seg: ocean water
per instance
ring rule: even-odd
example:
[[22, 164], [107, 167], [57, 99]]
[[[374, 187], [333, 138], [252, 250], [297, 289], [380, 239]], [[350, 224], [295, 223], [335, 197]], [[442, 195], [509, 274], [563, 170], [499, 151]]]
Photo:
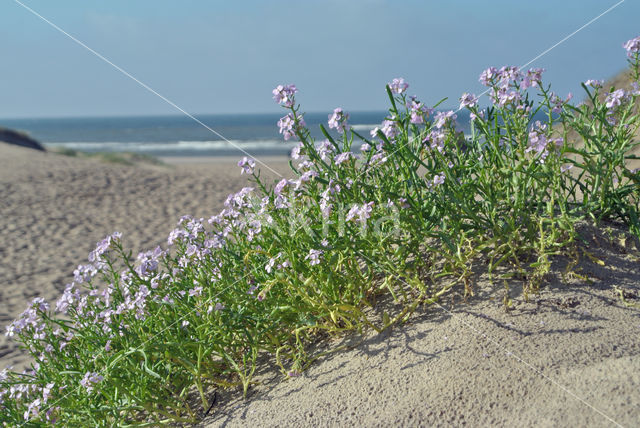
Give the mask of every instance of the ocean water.
[[[135, 152], [159, 157], [166, 156], [243, 156], [241, 149], [253, 155], [287, 155], [296, 142], [291, 140], [286, 143], [278, 131], [277, 121], [284, 114], [239, 114], [235, 115], [198, 115], [198, 119], [217, 132], [219, 136], [187, 116], [112, 117], [96, 118], [29, 119], [0, 120], [0, 126], [25, 131], [48, 147], [64, 147], [87, 152]], [[367, 137], [372, 129], [383, 121], [388, 112], [350, 112], [349, 122], [356, 131]], [[325, 139], [318, 126], [322, 123], [327, 127], [328, 113], [307, 113], [304, 117], [313, 137], [317, 139]], [[457, 128], [466, 134], [470, 132], [468, 111], [459, 111]]]

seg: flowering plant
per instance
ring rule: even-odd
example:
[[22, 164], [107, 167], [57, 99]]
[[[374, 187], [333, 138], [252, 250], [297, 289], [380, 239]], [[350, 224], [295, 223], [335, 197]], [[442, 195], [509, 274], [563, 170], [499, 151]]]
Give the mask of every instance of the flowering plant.
[[[639, 92], [612, 88], [603, 101], [597, 96], [603, 84], [592, 79], [583, 85], [590, 102], [577, 107], [558, 97], [543, 82], [541, 68], [524, 72], [516, 67], [488, 68], [479, 78], [489, 89], [491, 105], [481, 109], [477, 95], [464, 93], [459, 104], [471, 112], [471, 136], [461, 136], [456, 129], [456, 111], [439, 111], [406, 94], [409, 84], [398, 78], [385, 87], [392, 107], [381, 125], [365, 137], [348, 125], [349, 115], [338, 107], [329, 117], [323, 141], [314, 141], [306, 127], [293, 84], [277, 86], [272, 95], [288, 112], [278, 123], [283, 138], [299, 140], [292, 154], [293, 178], [271, 183], [261, 180], [253, 159], [243, 158], [238, 164], [243, 174], [251, 175], [252, 185], [228, 196], [222, 211], [208, 219], [183, 216], [168, 237], [166, 247], [140, 253], [134, 261], [116, 232], [97, 244], [53, 308], [38, 298], [6, 329], [35, 359], [26, 372], [0, 371], [0, 424], [104, 426], [197, 421], [201, 410], [209, 409], [209, 389], [237, 386], [247, 393], [260, 356], [268, 357], [287, 376], [298, 376], [314, 358], [306, 345], [324, 335], [371, 328], [380, 331], [407, 318], [420, 305], [432, 304], [454, 287], [473, 294], [472, 264], [481, 258], [488, 261], [490, 272], [502, 265], [527, 274], [525, 292], [535, 291], [549, 267], [549, 257], [574, 244], [576, 222], [586, 220], [621, 219], [640, 237], [638, 174], [627, 167], [639, 123], [634, 105]], [[637, 85], [640, 43], [637, 38], [624, 44]], [[376, 318], [366, 311], [385, 292], [396, 303]], [[547, 115], [545, 124], [533, 119], [540, 111]], [[199, 396], [200, 406], [190, 396]]]

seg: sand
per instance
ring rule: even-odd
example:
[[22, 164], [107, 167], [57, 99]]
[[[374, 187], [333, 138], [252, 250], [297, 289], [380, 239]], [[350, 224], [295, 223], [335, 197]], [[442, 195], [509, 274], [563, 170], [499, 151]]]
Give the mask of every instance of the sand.
[[[379, 335], [370, 333], [361, 344], [357, 335], [344, 340], [356, 344], [354, 349], [323, 358], [300, 377], [284, 381], [280, 372], [268, 371], [257, 377], [260, 382], [246, 401], [233, 394], [219, 394], [217, 404], [203, 426], [211, 427], [278, 426], [521, 426], [525, 427], [590, 426], [637, 426], [640, 416], [640, 320], [639, 310], [623, 308], [610, 291], [611, 278], [605, 276], [597, 284], [550, 287], [526, 304], [519, 298], [516, 308], [507, 313], [502, 304], [502, 292], [484, 290], [479, 297], [462, 305], [423, 308], [406, 324]], [[636, 261], [621, 263], [625, 266], [615, 276], [616, 283], [638, 290], [639, 272]]]
[[[487, 426], [637, 426], [640, 419], [640, 309], [625, 307], [615, 294], [614, 285], [625, 289], [630, 302], [640, 302], [640, 276], [638, 248], [632, 241], [621, 245], [608, 244], [604, 233], [589, 231], [589, 253], [605, 262], [601, 267], [583, 255], [579, 269], [591, 282], [576, 278], [564, 282], [559, 275], [550, 275], [540, 294], [525, 302], [515, 284], [509, 294], [515, 303], [510, 311], [504, 310], [502, 283], [492, 285], [483, 274], [476, 278], [476, 296], [465, 302], [448, 298], [439, 306], [421, 307], [408, 323], [380, 334], [354, 335], [317, 347], [332, 349], [347, 342], [350, 349], [321, 358], [299, 377], [285, 380], [277, 370], [262, 365], [246, 401], [237, 390], [209, 392], [216, 402], [201, 426]], [[53, 301], [72, 278], [72, 271], [102, 237], [116, 230], [123, 232], [125, 244], [135, 252], [162, 244], [182, 213], [207, 217], [219, 210], [226, 195], [247, 183], [232, 160], [169, 159], [173, 167], [126, 166], [61, 156], [0, 144], [0, 325], [6, 325], [23, 310], [27, 300], [39, 295]], [[0, 340], [0, 368], [10, 363], [19, 367], [29, 361], [4, 335]], [[283, 173], [288, 168], [282, 159], [269, 159], [267, 163]], [[561, 261], [553, 271], [562, 272]]]

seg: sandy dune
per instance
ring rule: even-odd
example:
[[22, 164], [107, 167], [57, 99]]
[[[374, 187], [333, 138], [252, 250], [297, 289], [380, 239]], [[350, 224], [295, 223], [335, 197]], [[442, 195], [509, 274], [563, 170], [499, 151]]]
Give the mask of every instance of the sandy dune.
[[[550, 276], [548, 286], [527, 302], [515, 297], [513, 309], [507, 312], [503, 304], [504, 291], [499, 284], [491, 286], [485, 277], [478, 278], [476, 296], [466, 303], [445, 301], [441, 307], [422, 308], [407, 324], [379, 335], [371, 334], [364, 338], [354, 336], [332, 344], [334, 348], [345, 343], [353, 344], [353, 349], [324, 357], [301, 376], [284, 381], [281, 373], [266, 370], [257, 377], [259, 381], [246, 401], [238, 397], [238, 392], [218, 394], [216, 404], [203, 427], [346, 426], [386, 427], [391, 426], [521, 426], [531, 427], [586, 426], [637, 426], [640, 419], [640, 309], [626, 308], [614, 294], [613, 285], [626, 289], [627, 296], [640, 296], [640, 272], [637, 255], [630, 255], [623, 247], [606, 245], [599, 239], [590, 241], [590, 253], [605, 262], [604, 268], [585, 260], [580, 266], [581, 273], [588, 276], [593, 284], [576, 279], [564, 284], [559, 276]], [[510, 295], [517, 296], [519, 291], [512, 288]], [[564, 266], [556, 266], [558, 273]]]

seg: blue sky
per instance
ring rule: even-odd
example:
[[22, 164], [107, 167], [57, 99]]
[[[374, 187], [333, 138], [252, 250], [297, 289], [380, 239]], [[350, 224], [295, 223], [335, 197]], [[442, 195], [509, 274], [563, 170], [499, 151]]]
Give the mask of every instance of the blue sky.
[[[329, 111], [338, 106], [354, 111], [387, 109], [384, 85], [394, 77], [404, 77], [410, 84], [409, 92], [430, 105], [447, 96], [450, 101], [444, 104], [453, 107], [462, 92], [482, 92], [477, 76], [487, 66], [522, 65], [617, 2], [617, 0], [582, 0], [525, 2], [509, 0], [478, 1], [356, 0], [298, 1], [111, 0], [107, 2], [80, 0], [20, 0], [190, 113], [251, 113], [280, 111], [271, 98], [271, 88], [280, 83], [295, 83], [300, 90], [298, 98], [306, 111]], [[61, 34], [13, 1], [4, 0], [0, 5], [0, 98], [0, 118], [170, 114], [179, 112]], [[545, 78], [562, 97], [571, 91], [581, 99], [579, 82], [591, 78], [610, 78], [626, 66], [622, 42], [640, 34], [640, 4], [631, 0], [627, 1], [531, 65], [546, 68]]]

